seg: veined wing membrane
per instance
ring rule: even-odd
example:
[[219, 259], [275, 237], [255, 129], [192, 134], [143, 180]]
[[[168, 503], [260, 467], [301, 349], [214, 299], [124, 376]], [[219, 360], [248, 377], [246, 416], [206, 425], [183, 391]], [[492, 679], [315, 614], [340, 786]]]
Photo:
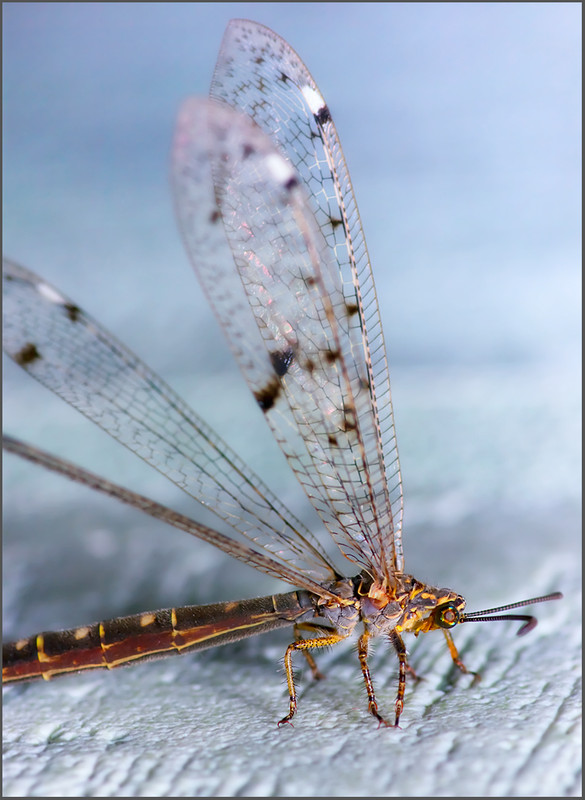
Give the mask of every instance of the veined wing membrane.
[[288, 582], [293, 585], [332, 599], [338, 602], [340, 598], [302, 573], [278, 562], [265, 554], [222, 534], [144, 496], [129, 490], [41, 449], [4, 434], [2, 442], [3, 450], [17, 455], [29, 461], [66, 477], [71, 480], [114, 498], [172, 526], [191, 534], [262, 572]]
[[367, 398], [360, 398], [365, 416], [362, 420], [364, 431], [365, 459], [375, 499], [386, 495], [386, 507], [376, 504], [377, 523], [371, 533], [378, 541], [380, 553], [395, 557], [390, 569], [404, 570], [401, 536], [402, 522], [402, 485], [396, 440], [385, 347], [373, 278], [363, 231], [349, 175], [337, 133], [325, 101], [306, 66], [286, 41], [261, 24], [247, 20], [231, 20], [225, 32], [211, 87], [211, 95], [245, 112], [275, 141], [290, 160], [308, 189], [308, 200], [322, 234], [334, 255], [328, 266], [336, 271], [347, 306], [358, 310], [349, 323], [353, 357], [359, 366], [359, 372], [367, 375], [371, 403], [366, 410]]
[[[351, 323], [357, 315], [357, 303], [349, 304], [344, 294], [337, 261], [316, 222], [296, 172], [271, 141], [248, 117], [218, 102], [193, 99], [186, 102], [180, 112], [175, 141], [173, 167], [176, 210], [191, 259], [250, 386], [284, 452], [318, 513], [345, 555], [381, 581], [393, 582], [394, 560], [391, 512], [380, 451], [378, 422], [373, 412], [371, 377], [365, 365], [364, 346], [360, 326]], [[207, 246], [210, 221], [218, 237], [227, 236], [235, 261], [214, 259], [215, 248]]]
[[306, 572], [310, 578], [319, 583], [334, 580], [335, 572], [317, 541], [306, 527], [290, 513], [270, 490], [206, 424], [152, 371], [133, 353], [78, 307], [37, 275], [10, 261], [3, 259], [3, 345], [6, 352], [30, 374], [88, 417], [190, 495], [214, 512], [255, 545], [263, 548], [275, 559]]

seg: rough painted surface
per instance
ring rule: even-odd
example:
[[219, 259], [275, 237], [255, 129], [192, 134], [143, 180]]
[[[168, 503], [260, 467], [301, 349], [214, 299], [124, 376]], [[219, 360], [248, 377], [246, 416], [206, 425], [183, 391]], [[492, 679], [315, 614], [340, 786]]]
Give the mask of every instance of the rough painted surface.
[[[276, 668], [282, 647], [266, 639], [196, 658], [98, 677], [85, 676], [11, 692], [4, 706], [4, 796], [571, 796], [579, 794], [580, 738], [579, 644], [568, 602], [547, 610], [537, 632], [523, 641], [497, 626], [472, 628], [458, 636], [467, 661], [483, 671], [483, 682], [469, 689], [466, 678], [455, 676], [439, 636], [417, 644], [412, 661], [427, 679], [408, 691], [402, 730], [378, 730], [367, 712], [356, 659], [350, 647], [332, 652], [319, 662], [329, 679], [301, 692], [299, 715], [294, 728], [276, 729], [276, 720], [287, 705], [283, 681]], [[377, 646], [372, 668], [382, 706], [393, 702], [396, 665], [383, 646]]]

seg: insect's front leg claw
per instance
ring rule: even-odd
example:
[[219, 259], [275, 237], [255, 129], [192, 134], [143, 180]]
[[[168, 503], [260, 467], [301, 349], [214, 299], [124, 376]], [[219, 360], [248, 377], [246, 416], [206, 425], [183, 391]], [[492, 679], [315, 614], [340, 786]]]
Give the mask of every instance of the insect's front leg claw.
[[468, 674], [472, 675], [473, 677], [471, 684], [471, 686], [475, 686], [481, 682], [482, 678], [481, 674], [479, 672], [471, 671], [468, 670]]
[[469, 670], [461, 660], [458, 658], [453, 660], [455, 664], [463, 674], [474, 676], [471, 685], [472, 686], [477, 685], [481, 680], [481, 674], [475, 671]]

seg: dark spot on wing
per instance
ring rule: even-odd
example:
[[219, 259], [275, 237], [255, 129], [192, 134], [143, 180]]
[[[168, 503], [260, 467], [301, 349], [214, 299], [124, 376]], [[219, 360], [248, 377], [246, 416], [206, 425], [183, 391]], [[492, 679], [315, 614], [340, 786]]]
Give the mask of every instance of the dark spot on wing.
[[64, 308], [67, 316], [71, 322], [77, 322], [81, 313], [81, 309], [73, 303], [67, 302], [69, 303], [64, 304]]
[[284, 376], [287, 372], [294, 358], [294, 353], [293, 349], [289, 347], [282, 351], [270, 353], [270, 359], [273, 367], [277, 375], [280, 377]]
[[288, 83], [289, 79], [289, 78], [285, 73], [281, 72], [279, 78], [280, 81], [284, 83]]
[[342, 429], [345, 433], [356, 429], [357, 427], [355, 417], [355, 413], [351, 410], [346, 410], [344, 416], [342, 425]]
[[242, 154], [243, 158], [246, 159], [250, 157], [255, 151], [254, 147], [251, 145], [247, 143], [243, 145]]
[[315, 365], [311, 358], [307, 358], [305, 362], [304, 367], [310, 375], [311, 374], [313, 373], [315, 369]]
[[331, 121], [331, 114], [326, 104], [318, 110], [314, 116], [318, 124], [322, 126], [326, 123]]
[[346, 307], [347, 313], [350, 317], [354, 315], [358, 312], [359, 308], [357, 304], [355, 303], [346, 303]]
[[262, 410], [266, 412], [273, 407], [281, 390], [281, 386], [278, 379], [274, 378], [262, 389], [254, 392], [255, 399]]
[[340, 350], [329, 350], [324, 353], [325, 360], [329, 363], [332, 364], [336, 362], [340, 357]]
[[332, 228], [335, 229], [340, 225], [343, 225], [343, 220], [341, 219], [330, 217], [329, 220], [330, 223]]
[[300, 184], [299, 183], [298, 178], [294, 175], [293, 175], [285, 182], [284, 187], [287, 191], [290, 191]]
[[264, 59], [262, 56], [258, 56], [255, 60], [254, 58], [254, 63], [259, 64], [257, 65], [264, 63]]
[[15, 362], [21, 366], [25, 366], [41, 358], [41, 356], [36, 346], [32, 343], [26, 343], [14, 356]]
[[330, 445], [334, 446], [338, 446], [338, 441], [336, 436], [332, 434], [328, 434], [328, 441]]
[[309, 276], [305, 279], [305, 283], [307, 287], [312, 287], [316, 285], [317, 281], [315, 277], [313, 276]]
[[212, 211], [212, 212], [209, 217], [209, 221], [213, 224], [217, 223], [221, 217], [221, 215], [218, 209], [217, 208]]

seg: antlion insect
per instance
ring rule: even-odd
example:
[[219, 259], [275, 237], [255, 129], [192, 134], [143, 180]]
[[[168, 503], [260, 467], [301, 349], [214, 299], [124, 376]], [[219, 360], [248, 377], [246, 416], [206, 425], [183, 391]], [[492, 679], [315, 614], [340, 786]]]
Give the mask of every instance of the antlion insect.
[[492, 615], [562, 596], [558, 593], [467, 614], [464, 599], [452, 590], [428, 586], [405, 573], [401, 540], [402, 490], [384, 342], [373, 280], [358, 212], [338, 137], [328, 109], [308, 70], [285, 41], [259, 23], [237, 20], [228, 24], [208, 99], [189, 99], [180, 110], [173, 150], [173, 190], [180, 227], [193, 265], [255, 398], [291, 466], [330, 535], [359, 572], [351, 578], [338, 574], [315, 537], [209, 427], [152, 371], [75, 304], [41, 278], [9, 261], [4, 262], [4, 348], [24, 369], [221, 517], [251, 543], [240, 542], [20, 441], [5, 437], [5, 449], [140, 509], [214, 545], [242, 561], [298, 587], [293, 592], [238, 602], [160, 610], [55, 633], [42, 633], [3, 647], [4, 682], [51, 677], [72, 671], [114, 667], [157, 656], [205, 648], [284, 626], [294, 625], [294, 642], [286, 649], [285, 666], [290, 699], [289, 711], [279, 724], [291, 722], [297, 707], [291, 657], [303, 651], [314, 674], [318, 674], [310, 651], [332, 645], [359, 631], [358, 652], [371, 714], [383, 725], [389, 724], [379, 712], [367, 663], [370, 638], [385, 635], [399, 656], [399, 675], [394, 724], [401, 718], [408, 665], [402, 634], [442, 629], [455, 665], [466, 672], [449, 631], [460, 623], [497, 619], [522, 620], [519, 636], [534, 628], [536, 619], [522, 614]]

